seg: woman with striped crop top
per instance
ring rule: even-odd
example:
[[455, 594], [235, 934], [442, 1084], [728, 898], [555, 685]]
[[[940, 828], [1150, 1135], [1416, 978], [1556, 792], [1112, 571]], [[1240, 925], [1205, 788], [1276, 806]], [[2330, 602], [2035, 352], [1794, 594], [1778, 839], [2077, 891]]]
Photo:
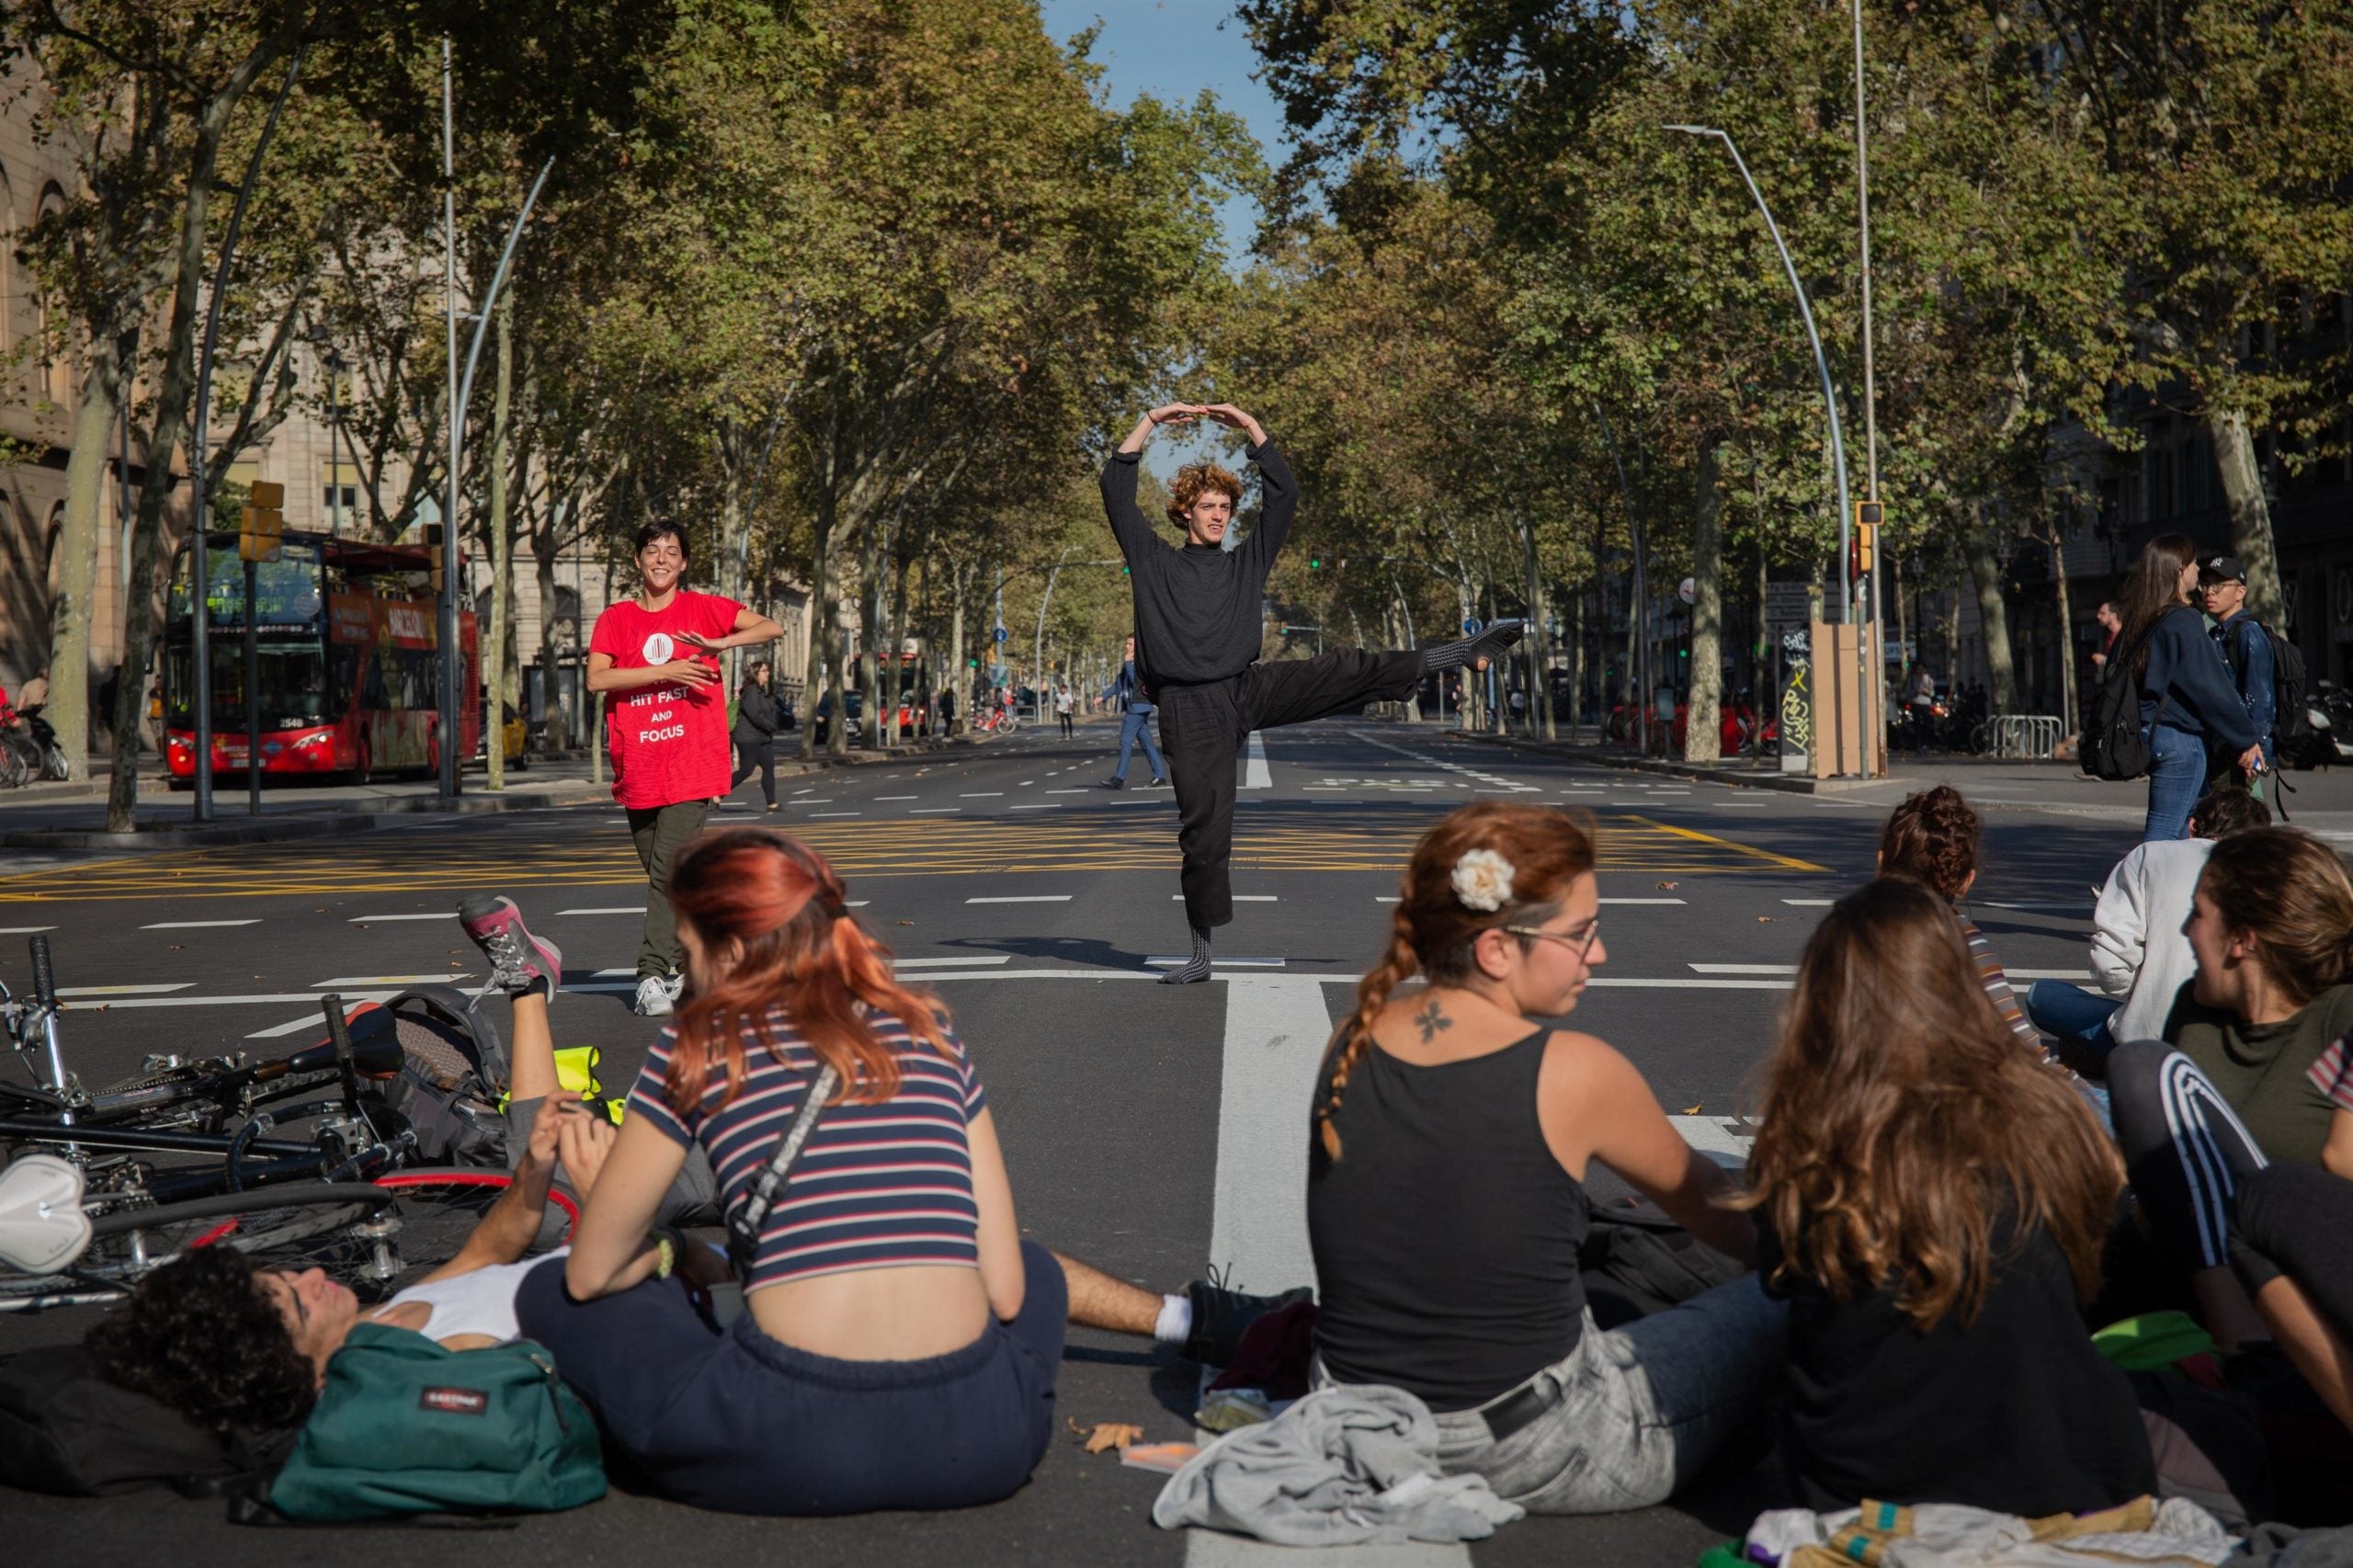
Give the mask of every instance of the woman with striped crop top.
[[[567, 1260], [527, 1278], [517, 1305], [524, 1331], [550, 1346], [616, 1443], [665, 1494], [699, 1506], [754, 1513], [819, 1514], [977, 1505], [1006, 1497], [1024, 1483], [1047, 1446], [1066, 1309], [1066, 1281], [1051, 1253], [1020, 1239], [1004, 1162], [981, 1082], [942, 1008], [894, 983], [888, 953], [848, 915], [840, 879], [816, 853], [782, 835], [745, 829], [709, 836], [680, 859], [671, 881], [692, 998], [651, 1051]], [[728, 1330], [713, 1330], [675, 1286], [653, 1281], [662, 1249], [644, 1241], [660, 1196], [693, 1146], [708, 1153], [731, 1213], [768, 1165], [824, 1065], [841, 1079], [765, 1220], [745, 1287], [745, 1312]]]

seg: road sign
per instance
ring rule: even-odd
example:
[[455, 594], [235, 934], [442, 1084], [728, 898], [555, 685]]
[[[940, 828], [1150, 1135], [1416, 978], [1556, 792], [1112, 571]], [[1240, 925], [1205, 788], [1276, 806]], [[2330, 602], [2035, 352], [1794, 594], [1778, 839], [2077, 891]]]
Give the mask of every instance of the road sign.
[[1678, 583], [1677, 593], [1681, 602], [1687, 606], [1694, 604], [1696, 597], [1696, 579], [1687, 576]]
[[1470, 618], [1463, 620], [1463, 630], [1466, 635], [1477, 635], [1483, 628], [1483, 622], [1476, 618]]
[[1001, 644], [1008, 641], [1008, 633], [1007, 629], [1002, 626], [995, 627], [994, 637], [995, 642]]
[[1812, 585], [1802, 582], [1772, 582], [1766, 585], [1765, 620], [1768, 633], [1804, 628], [1812, 619]]

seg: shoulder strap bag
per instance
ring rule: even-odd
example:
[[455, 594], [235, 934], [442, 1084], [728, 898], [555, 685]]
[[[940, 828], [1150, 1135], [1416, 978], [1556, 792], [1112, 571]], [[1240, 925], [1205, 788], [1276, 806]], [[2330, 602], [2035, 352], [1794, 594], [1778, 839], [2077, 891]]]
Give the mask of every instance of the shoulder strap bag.
[[779, 1142], [768, 1164], [753, 1181], [744, 1200], [727, 1211], [728, 1256], [738, 1284], [747, 1279], [757, 1252], [763, 1223], [784, 1188], [790, 1173], [826, 1104], [838, 1085], [840, 1076], [830, 1064], [820, 1064], [793, 1122]]

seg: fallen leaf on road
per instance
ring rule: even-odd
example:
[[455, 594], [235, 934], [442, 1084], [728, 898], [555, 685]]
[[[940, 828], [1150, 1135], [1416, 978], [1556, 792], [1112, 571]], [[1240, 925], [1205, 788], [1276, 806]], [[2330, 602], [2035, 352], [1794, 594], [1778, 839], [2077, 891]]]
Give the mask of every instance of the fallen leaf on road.
[[1093, 1455], [1113, 1450], [1124, 1451], [1142, 1436], [1142, 1426], [1121, 1423], [1097, 1423], [1087, 1427], [1081, 1427], [1074, 1419], [1066, 1418], [1066, 1425], [1071, 1432], [1083, 1439], [1085, 1452]]
[[1673, 891], [1680, 885], [1676, 881], [1664, 881], [1656, 883], [1655, 888], [1659, 891]]
[[167, 950], [174, 951], [184, 950], [184, 945], [178, 944], [175, 944], [167, 946]]
[[1776, 918], [1768, 915], [1760, 915], [1756, 917], [1756, 923], [1773, 923]]
[[1699, 1102], [1685, 1109], [1681, 1114], [1688, 1115], [1697, 1115], [1702, 1112], [1704, 1102]]
[[896, 925], [902, 926], [912, 926], [916, 923], [911, 919], [900, 919], [895, 922]]

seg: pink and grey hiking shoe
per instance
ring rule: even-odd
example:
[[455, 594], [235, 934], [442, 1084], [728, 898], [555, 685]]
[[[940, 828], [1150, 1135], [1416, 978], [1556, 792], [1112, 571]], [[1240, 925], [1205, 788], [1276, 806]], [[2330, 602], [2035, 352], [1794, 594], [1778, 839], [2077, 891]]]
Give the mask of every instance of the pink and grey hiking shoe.
[[500, 990], [511, 997], [526, 994], [538, 987], [550, 1000], [562, 979], [562, 953], [554, 944], [529, 932], [515, 902], [502, 895], [477, 894], [462, 902], [457, 910], [465, 934], [482, 949], [493, 966], [482, 990]]

